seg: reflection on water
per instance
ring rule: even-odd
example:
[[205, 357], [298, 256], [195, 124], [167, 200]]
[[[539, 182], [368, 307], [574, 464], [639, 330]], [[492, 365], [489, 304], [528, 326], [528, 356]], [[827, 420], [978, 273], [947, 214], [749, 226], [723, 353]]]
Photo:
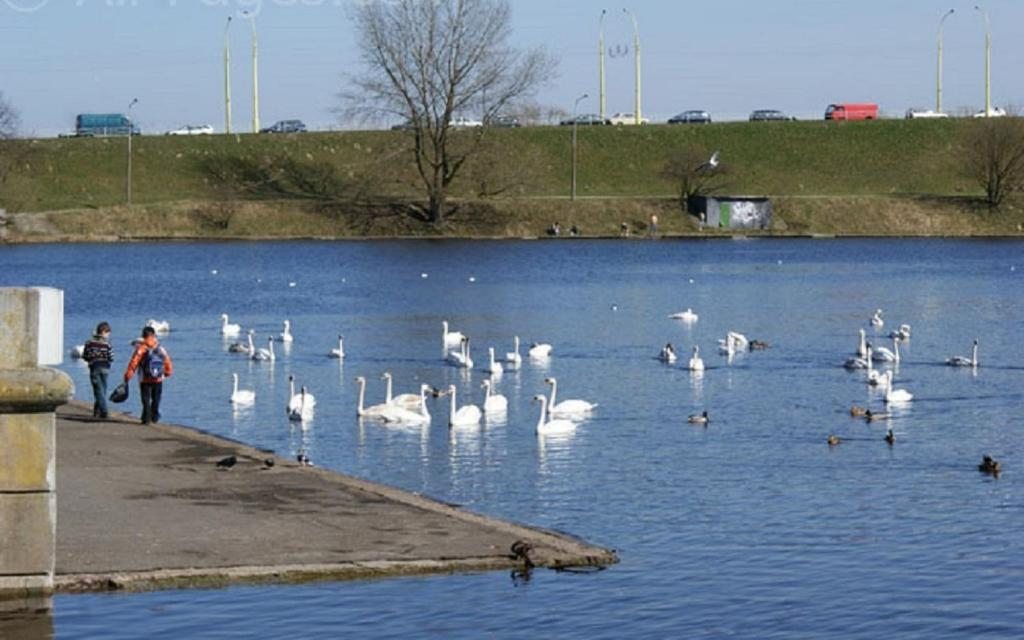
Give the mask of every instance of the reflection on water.
[[54, 637], [54, 629], [52, 611], [53, 606], [52, 599], [48, 597], [36, 597], [25, 599], [14, 599], [8, 600], [0, 599], [0, 638], [7, 638], [21, 640], [48, 640]]

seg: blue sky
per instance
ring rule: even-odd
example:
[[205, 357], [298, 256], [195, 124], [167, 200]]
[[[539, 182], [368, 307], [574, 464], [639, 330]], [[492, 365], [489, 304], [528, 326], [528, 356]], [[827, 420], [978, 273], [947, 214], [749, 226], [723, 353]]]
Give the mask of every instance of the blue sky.
[[[140, 98], [134, 114], [146, 132], [159, 132], [188, 123], [209, 123], [223, 129], [222, 40], [226, 17], [249, 8], [259, 13], [261, 110], [263, 123], [298, 117], [314, 128], [345, 127], [332, 111], [346, 75], [358, 65], [348, 13], [351, 0], [0, 0], [0, 89], [21, 112], [24, 132], [50, 136], [71, 129], [79, 112], [122, 112], [133, 97]], [[907, 0], [633, 0], [629, 6], [638, 19], [643, 47], [644, 115], [658, 121], [687, 108], [709, 109], [717, 119], [740, 119], [756, 108], [779, 108], [804, 118], [820, 118], [829, 101], [874, 101], [892, 116], [910, 107], [934, 105], [936, 34], [939, 17], [951, 7], [957, 11], [946, 23], [944, 103], [947, 109], [983, 106], [984, 21], [971, 1]], [[575, 96], [587, 91], [592, 97], [581, 105], [581, 111], [597, 111], [597, 30], [601, 8], [607, 8], [606, 45], [631, 45], [633, 29], [619, 6], [584, 0], [512, 0], [517, 46], [545, 45], [560, 61], [559, 79], [540, 93], [539, 102], [569, 109]], [[993, 21], [993, 101], [998, 105], [1024, 105], [1024, 1], [990, 0], [984, 4]], [[232, 28], [234, 115], [236, 130], [250, 122], [249, 25], [237, 19]], [[608, 112], [633, 110], [633, 59], [608, 59]]]

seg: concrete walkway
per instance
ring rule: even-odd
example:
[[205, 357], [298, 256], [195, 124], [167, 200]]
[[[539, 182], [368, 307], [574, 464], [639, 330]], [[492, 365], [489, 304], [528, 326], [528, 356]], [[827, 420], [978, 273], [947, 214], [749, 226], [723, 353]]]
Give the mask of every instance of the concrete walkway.
[[[529, 563], [542, 567], [603, 566], [618, 562], [614, 552], [585, 544], [571, 537], [479, 516], [406, 492], [309, 467], [230, 441], [176, 426], [145, 427], [126, 419], [98, 422], [89, 417], [91, 410], [77, 403], [59, 411], [57, 423], [57, 586], [60, 591], [206, 586], [259, 581], [281, 582], [516, 568]], [[234, 454], [238, 463], [229, 470], [218, 469], [216, 462]], [[268, 457], [276, 463], [266, 469]]]

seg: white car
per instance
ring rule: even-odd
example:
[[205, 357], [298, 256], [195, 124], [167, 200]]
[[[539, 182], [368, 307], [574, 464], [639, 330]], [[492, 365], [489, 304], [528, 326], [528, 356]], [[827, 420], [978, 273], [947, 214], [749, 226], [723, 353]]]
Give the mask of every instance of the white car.
[[997, 117], [1005, 117], [1008, 115], [1004, 109], [998, 107], [994, 107], [989, 111], [987, 112], [983, 109], [979, 111], [973, 115], [974, 118]]
[[450, 126], [460, 128], [483, 127], [483, 122], [464, 117], [459, 117], [451, 119]]
[[213, 125], [186, 125], [177, 129], [173, 130], [167, 132], [167, 135], [210, 135], [214, 134], [214, 130]]
[[[622, 112], [613, 114], [609, 119], [611, 125], [633, 125], [638, 123], [635, 115], [631, 113], [620, 113]], [[649, 119], [645, 118], [641, 118], [639, 124], [644, 125], [649, 124]]]
[[911, 108], [906, 113], [906, 119], [924, 119], [945, 118], [949, 118], [948, 114], [931, 110], [917, 109]]

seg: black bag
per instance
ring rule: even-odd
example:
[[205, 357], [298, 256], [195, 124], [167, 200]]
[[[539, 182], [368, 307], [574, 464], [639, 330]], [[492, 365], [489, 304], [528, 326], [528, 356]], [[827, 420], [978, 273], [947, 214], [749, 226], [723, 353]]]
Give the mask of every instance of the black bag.
[[116, 387], [110, 395], [109, 400], [114, 403], [123, 403], [129, 398], [129, 390], [128, 383], [123, 382]]

